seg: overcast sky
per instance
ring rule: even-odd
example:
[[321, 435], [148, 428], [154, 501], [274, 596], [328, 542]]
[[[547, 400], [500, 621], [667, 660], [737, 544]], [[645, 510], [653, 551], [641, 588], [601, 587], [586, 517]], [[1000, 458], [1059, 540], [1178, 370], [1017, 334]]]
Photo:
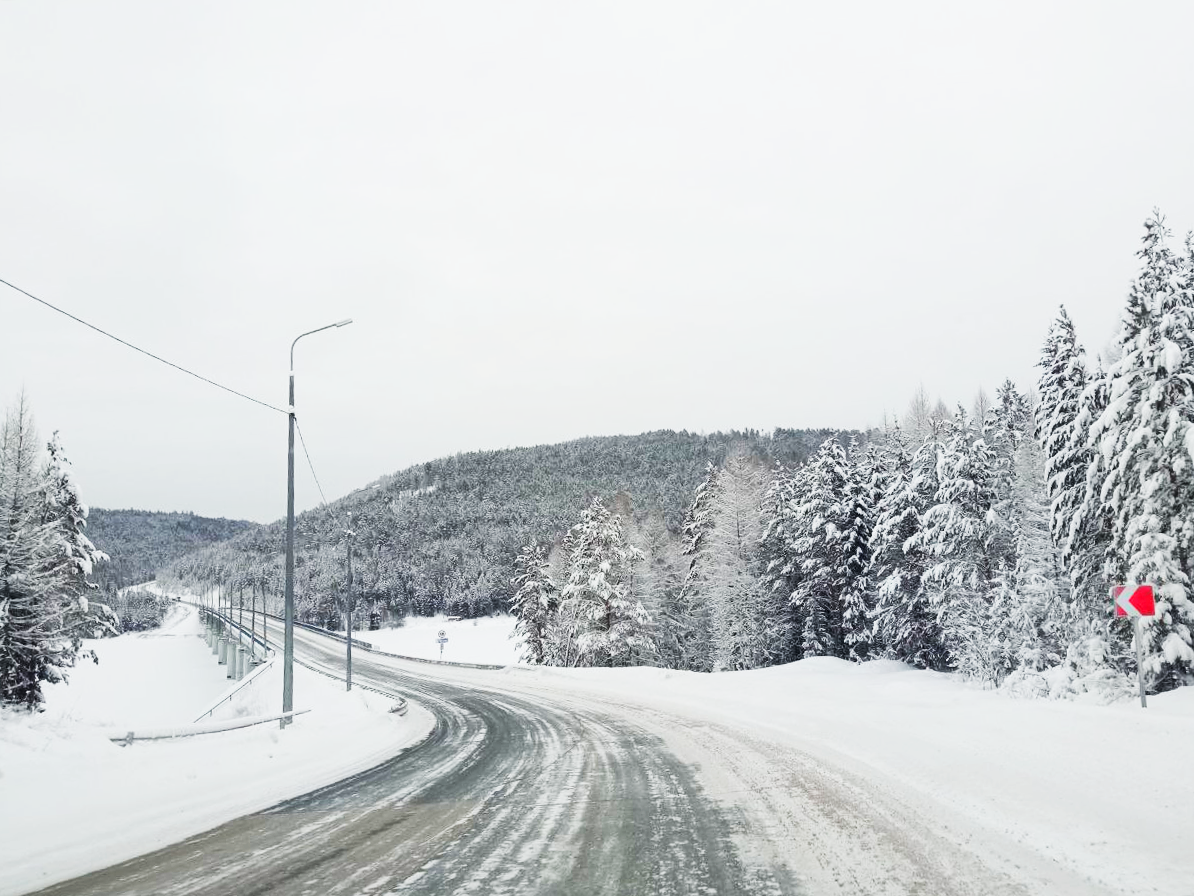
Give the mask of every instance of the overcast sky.
[[[75, 2], [0, 0], [0, 276], [134, 343], [270, 403], [285, 406], [288, 345], [298, 333], [351, 315], [355, 325], [305, 338], [296, 352], [298, 415], [329, 500], [398, 468], [451, 453], [665, 428], [866, 427], [903, 410], [919, 383], [952, 404], [1010, 377], [1028, 386], [1043, 337], [1059, 303], [1067, 305], [1088, 348], [1097, 352], [1114, 333], [1147, 213], [1160, 205], [1179, 239], [1194, 222], [1194, 71], [1191, 3], [587, 3]], [[24, 386], [44, 436], [59, 429], [88, 503], [270, 521], [285, 514], [286, 418], [168, 370], [0, 286], [0, 398], [7, 406]], [[299, 468], [299, 507], [319, 502], [308, 472]]]

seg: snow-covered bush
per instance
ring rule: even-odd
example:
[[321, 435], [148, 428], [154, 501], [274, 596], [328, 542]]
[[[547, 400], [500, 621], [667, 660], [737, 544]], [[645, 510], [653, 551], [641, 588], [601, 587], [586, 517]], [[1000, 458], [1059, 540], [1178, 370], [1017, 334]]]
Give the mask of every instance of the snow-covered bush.
[[1064, 663], [1038, 672], [1027, 666], [1022, 666], [1008, 676], [1000, 689], [1005, 693], [1019, 697], [1046, 697], [1054, 699], [1072, 699], [1101, 704], [1106, 704], [1132, 697], [1136, 691], [1136, 682], [1118, 667], [1111, 645], [1102, 636], [1088, 636], [1069, 647]]

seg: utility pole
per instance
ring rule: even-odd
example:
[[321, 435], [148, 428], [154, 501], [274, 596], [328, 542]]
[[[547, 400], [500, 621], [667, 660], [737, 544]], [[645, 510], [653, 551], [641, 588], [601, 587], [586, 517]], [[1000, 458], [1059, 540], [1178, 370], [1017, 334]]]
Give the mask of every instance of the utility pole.
[[[347, 565], [346, 625], [347, 644], [346, 655], [346, 691], [351, 691], [352, 683], [352, 638], [353, 612], [355, 605], [353, 590], [352, 557], [352, 541], [353, 533], [351, 529], [346, 529]], [[348, 512], [349, 520], [351, 525], [351, 512]]]
[[[350, 318], [301, 334], [293, 340], [290, 352], [288, 422], [288, 465], [286, 546], [284, 589], [284, 656], [283, 679], [283, 713], [293, 712], [293, 665], [294, 643], [293, 632], [294, 600], [294, 448], [296, 419], [295, 414], [294, 351], [298, 341], [305, 336], [334, 327], [340, 327], [353, 323]], [[291, 717], [285, 716], [280, 721], [280, 727], [284, 729], [289, 723]]]
[[250, 578], [251, 609], [250, 618], [250, 649], [254, 658], [257, 654], [255, 641], [256, 631], [256, 589], [255, 585]]

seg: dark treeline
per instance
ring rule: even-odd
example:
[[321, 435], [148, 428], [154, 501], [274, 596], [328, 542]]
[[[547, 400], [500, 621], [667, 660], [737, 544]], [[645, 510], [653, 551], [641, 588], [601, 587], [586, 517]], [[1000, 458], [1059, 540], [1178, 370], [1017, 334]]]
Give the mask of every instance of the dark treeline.
[[245, 521], [201, 517], [189, 512], [160, 512], [126, 509], [108, 509], [93, 507], [88, 515], [88, 535], [92, 542], [109, 557], [97, 564], [92, 578], [106, 596], [119, 589], [153, 580], [157, 571], [185, 555], [255, 528], [257, 524]]
[[[410, 467], [330, 504], [299, 515], [296, 522], [296, 609], [303, 620], [327, 625], [339, 624], [346, 577], [346, 530], [352, 530], [357, 625], [376, 625], [382, 619], [441, 612], [468, 617], [508, 608], [515, 589], [511, 586], [517, 555], [527, 542], [549, 540], [569, 527], [595, 496], [621, 495], [624, 507], [639, 520], [654, 519], [677, 540], [693, 493], [709, 464], [721, 464], [733, 446], [743, 444], [768, 463], [799, 464], [834, 430], [779, 430], [766, 435], [754, 431], [708, 434], [662, 431], [640, 435], [586, 438], [562, 444], [462, 454]], [[280, 522], [242, 533], [227, 543], [187, 555], [160, 571], [160, 580], [194, 589], [219, 587], [242, 595], [264, 595], [274, 607], [280, 595], [284, 525]]]

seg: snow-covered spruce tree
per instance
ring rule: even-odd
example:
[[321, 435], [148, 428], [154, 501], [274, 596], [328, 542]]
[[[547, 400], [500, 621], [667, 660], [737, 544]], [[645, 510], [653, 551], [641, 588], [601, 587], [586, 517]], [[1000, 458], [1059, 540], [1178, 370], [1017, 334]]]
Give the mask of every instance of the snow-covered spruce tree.
[[951, 665], [969, 677], [998, 684], [1008, 669], [1007, 648], [992, 632], [991, 607], [1000, 578], [1010, 574], [993, 563], [992, 546], [1002, 536], [990, 511], [995, 501], [992, 453], [983, 439], [979, 437], [961, 407], [950, 427], [950, 437], [939, 458], [936, 503], [923, 515], [920, 531], [909, 540], [911, 545], [929, 556], [932, 562], [922, 578], [941, 624]]
[[1050, 535], [1050, 509], [1046, 492], [1044, 450], [1035, 438], [1029, 437], [1023, 440], [1015, 459], [1016, 476], [1012, 498], [1015, 517], [1014, 574], [1010, 582], [1010, 589], [1014, 599], [996, 607], [995, 612], [1004, 614], [999, 620], [1011, 643], [1010, 653], [1013, 664], [1027, 672], [1038, 672], [1061, 662], [1065, 655], [1068, 636], [1072, 628], [1071, 605], [1066, 599], [1068, 589], [1058, 550]]
[[1100, 365], [1093, 375], [1087, 371], [1072, 322], [1063, 307], [1050, 329], [1039, 363], [1042, 372], [1038, 381], [1040, 400], [1035, 416], [1038, 438], [1043, 449], [1050, 522], [1050, 536], [1059, 549], [1070, 581], [1062, 597], [1070, 602], [1070, 641], [1105, 633], [1108, 618], [1106, 582], [1103, 569], [1109, 545], [1109, 519], [1095, 507], [1075, 524], [1075, 518], [1086, 494], [1088, 468], [1094, 459], [1089, 430], [1107, 406], [1107, 381]]
[[875, 589], [875, 604], [872, 612], [875, 637], [883, 645], [886, 655], [922, 668], [942, 670], [948, 667], [948, 658], [938, 613], [932, 604], [924, 576], [931, 563], [930, 555], [914, 541], [921, 529], [923, 517], [936, 502], [938, 461], [942, 447], [935, 429], [910, 457], [902, 435], [897, 427], [887, 438], [888, 476], [884, 493], [876, 508], [876, 521], [871, 540], [871, 558], [866, 577]]
[[[984, 433], [991, 455], [992, 504], [987, 514], [988, 536], [986, 552], [993, 579], [988, 634], [992, 654], [999, 657], [996, 678], [1001, 678], [1027, 658], [1035, 670], [1058, 660], [1059, 628], [1066, 617], [1063, 606], [1068, 591], [1048, 535], [1048, 517], [1045, 503], [1043, 453], [1033, 434], [1036, 428], [1026, 399], [1009, 379], [998, 389], [996, 401], [988, 413]], [[1046, 540], [1044, 544], [1039, 543], [1043, 530]]]
[[539, 665], [549, 663], [553, 659], [549, 635], [550, 629], [559, 608], [559, 591], [552, 577], [546, 553], [541, 545], [533, 544], [526, 547], [516, 559], [517, 574], [512, 583], [516, 590], [512, 604], [512, 611], [516, 619], [514, 635], [521, 639], [523, 647], [521, 658], [526, 662]]
[[763, 528], [759, 509], [763, 490], [763, 474], [756, 460], [739, 450], [727, 458], [717, 477], [717, 488], [709, 503], [710, 524], [703, 537], [703, 545], [697, 559], [710, 611], [714, 670], [738, 670], [756, 668], [770, 664], [772, 658], [768, 641], [767, 594], [759, 580], [758, 547]]
[[560, 618], [569, 626], [570, 636], [564, 648], [563, 665], [596, 666], [627, 665], [635, 652], [651, 648], [646, 629], [648, 618], [632, 587], [635, 565], [642, 560], [641, 552], [625, 543], [621, 518], [610, 512], [600, 500], [595, 498], [578, 523], [569, 532], [563, 543], [568, 560], [568, 581], [561, 590]]
[[802, 656], [845, 656], [842, 597], [849, 582], [845, 564], [843, 533], [846, 527], [845, 499], [850, 479], [849, 463], [843, 448], [834, 437], [822, 444], [818, 451], [798, 473], [803, 482], [796, 487], [799, 502], [792, 510], [794, 537], [788, 549], [800, 576], [792, 597], [793, 603], [799, 608], [803, 623], [800, 639]]
[[709, 535], [714, 525], [713, 506], [720, 487], [720, 469], [709, 463], [706, 468], [706, 474], [696, 493], [683, 525], [684, 555], [689, 561], [681, 588], [667, 616], [669, 653], [674, 657], [675, 667], [695, 671], [713, 671], [712, 614], [706, 578], [708, 567], [705, 556], [708, 549]]
[[36, 543], [32, 535], [36, 525], [37, 437], [26, 400], [22, 393], [16, 406], [9, 411], [0, 430], [0, 702], [34, 707], [41, 703], [40, 680], [28, 674], [29, 654], [36, 650], [36, 639], [33, 633], [33, 569], [36, 562]]
[[680, 556], [682, 545], [668, 530], [662, 513], [652, 512], [640, 523], [631, 517], [627, 523], [628, 542], [642, 553], [643, 561], [637, 565], [637, 590], [649, 620], [647, 630], [655, 649], [638, 650], [632, 660], [635, 665], [658, 665], [668, 668], [680, 668], [680, 634], [687, 629], [687, 621], [681, 618], [679, 599], [682, 583]]
[[804, 627], [792, 598], [800, 577], [790, 546], [795, 539], [796, 525], [793, 514], [801, 481], [795, 472], [777, 464], [764, 492], [760, 509], [763, 528], [759, 546], [760, 582], [765, 590], [768, 615], [767, 639], [774, 665], [800, 659], [799, 640], [794, 636]]
[[848, 658], [857, 661], [867, 660], [875, 653], [875, 646], [872, 621], [873, 602], [872, 591], [866, 574], [870, 564], [870, 542], [875, 520], [875, 504], [874, 493], [881, 485], [883, 473], [878, 454], [872, 449], [862, 456], [856, 439], [852, 437], [849, 444], [847, 479], [842, 500], [842, 527], [840, 535], [844, 580], [841, 598], [843, 640]]
[[1084, 440], [1076, 445], [1072, 437], [1082, 404], [1082, 396], [1089, 379], [1083, 359], [1083, 350], [1077, 341], [1072, 321], [1062, 306], [1046, 337], [1038, 365], [1042, 370], [1037, 384], [1040, 398], [1035, 415], [1037, 433], [1044, 450], [1045, 470], [1048, 497], [1051, 502], [1051, 536], [1057, 545], [1064, 542], [1075, 507], [1084, 487], [1086, 470], [1089, 464], [1089, 451]]
[[88, 603], [87, 594], [93, 587], [85, 580], [95, 562], [104, 558], [83, 534], [87, 513], [66, 470], [67, 463], [56, 434], [49, 444], [46, 464], [37, 470], [36, 437], [23, 395], [15, 409], [7, 416], [0, 439], [0, 577], [0, 702], [35, 709], [43, 703], [42, 684], [63, 681], [64, 671], [80, 657], [82, 637], [97, 635], [97, 628], [115, 629], [116, 619], [104, 605]]
[[[1051, 534], [1060, 540], [1063, 564], [1069, 574], [1071, 599], [1074, 605], [1075, 636], [1105, 636], [1113, 632], [1108, 597], [1107, 565], [1115, 557], [1111, 539], [1111, 516], [1101, 502], [1087, 498], [1101, 493], [1105, 469], [1092, 441], [1092, 430], [1108, 406], [1110, 391], [1109, 379], [1100, 362], [1079, 397], [1079, 410], [1062, 449], [1078, 463], [1085, 464], [1078, 470], [1079, 480], [1072, 485], [1058, 485], [1055, 492], [1051, 491]], [[1109, 646], [1098, 654], [1111, 656], [1114, 650]], [[1053, 490], [1056, 480], [1051, 479], [1049, 487]]]
[[1163, 217], [1157, 212], [1145, 224], [1146, 234], [1139, 254], [1143, 266], [1132, 287], [1122, 340], [1123, 356], [1109, 369], [1109, 405], [1090, 430], [1095, 455], [1089, 470], [1083, 516], [1105, 513], [1110, 519], [1113, 554], [1105, 569], [1111, 579], [1157, 585], [1157, 616], [1141, 620], [1145, 671], [1154, 689], [1165, 690], [1194, 679], [1194, 603], [1190, 598], [1190, 551], [1194, 530], [1194, 350], [1194, 279], [1190, 264], [1169, 251]]

